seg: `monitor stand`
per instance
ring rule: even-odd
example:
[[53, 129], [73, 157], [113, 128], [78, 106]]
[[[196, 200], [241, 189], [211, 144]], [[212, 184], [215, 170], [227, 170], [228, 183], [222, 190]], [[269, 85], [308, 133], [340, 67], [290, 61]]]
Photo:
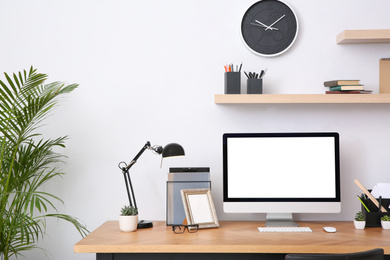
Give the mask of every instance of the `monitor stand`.
[[265, 226], [276, 227], [295, 227], [299, 226], [299, 224], [293, 221], [293, 218], [292, 213], [267, 213], [266, 217], [266, 221]]

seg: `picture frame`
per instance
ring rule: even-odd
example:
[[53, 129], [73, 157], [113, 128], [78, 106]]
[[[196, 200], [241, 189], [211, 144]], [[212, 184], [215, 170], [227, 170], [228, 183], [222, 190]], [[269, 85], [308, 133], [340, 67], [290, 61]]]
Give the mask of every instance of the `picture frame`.
[[205, 187], [204, 189], [182, 189], [181, 192], [182, 199], [187, 221], [188, 224], [190, 225], [199, 224], [199, 229], [206, 228], [214, 228], [219, 227], [219, 223], [217, 217], [215, 208], [210, 189]]

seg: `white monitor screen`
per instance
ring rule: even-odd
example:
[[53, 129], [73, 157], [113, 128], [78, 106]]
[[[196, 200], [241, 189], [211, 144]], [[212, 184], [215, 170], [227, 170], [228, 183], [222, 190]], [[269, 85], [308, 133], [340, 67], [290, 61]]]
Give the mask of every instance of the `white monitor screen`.
[[224, 134], [224, 201], [340, 201], [338, 133], [264, 133], [262, 134]]

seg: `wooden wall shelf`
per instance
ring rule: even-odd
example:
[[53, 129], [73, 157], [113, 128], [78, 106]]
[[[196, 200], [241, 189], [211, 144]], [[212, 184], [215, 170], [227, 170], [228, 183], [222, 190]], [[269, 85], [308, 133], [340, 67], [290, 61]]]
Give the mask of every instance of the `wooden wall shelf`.
[[359, 44], [382, 43], [390, 43], [390, 29], [376, 29], [372, 30], [345, 30], [339, 34], [337, 35], [336, 40], [337, 44]]
[[[390, 104], [390, 93], [382, 93], [380, 94], [257, 94], [216, 94], [214, 98], [216, 104], [333, 104], [337, 103], [342, 104], [349, 104], [353, 103], [358, 104], [369, 103], [367, 104], [384, 103]], [[382, 43], [390, 43], [390, 29], [374, 29], [372, 30], [345, 30], [336, 36], [336, 40], [337, 44], [359, 44]]]
[[390, 94], [216, 94], [214, 98], [216, 104], [323, 104], [346, 103], [344, 104], [353, 103], [390, 103]]

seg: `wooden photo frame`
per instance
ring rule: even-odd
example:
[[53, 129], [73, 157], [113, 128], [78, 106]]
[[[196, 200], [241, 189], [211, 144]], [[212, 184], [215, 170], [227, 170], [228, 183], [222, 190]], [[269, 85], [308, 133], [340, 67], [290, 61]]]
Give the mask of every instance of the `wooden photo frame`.
[[181, 193], [183, 204], [185, 211], [187, 222], [189, 225], [198, 224], [200, 229], [203, 228], [212, 228], [219, 227], [219, 223], [217, 217], [215, 208], [210, 189], [209, 188], [205, 189], [182, 189]]

